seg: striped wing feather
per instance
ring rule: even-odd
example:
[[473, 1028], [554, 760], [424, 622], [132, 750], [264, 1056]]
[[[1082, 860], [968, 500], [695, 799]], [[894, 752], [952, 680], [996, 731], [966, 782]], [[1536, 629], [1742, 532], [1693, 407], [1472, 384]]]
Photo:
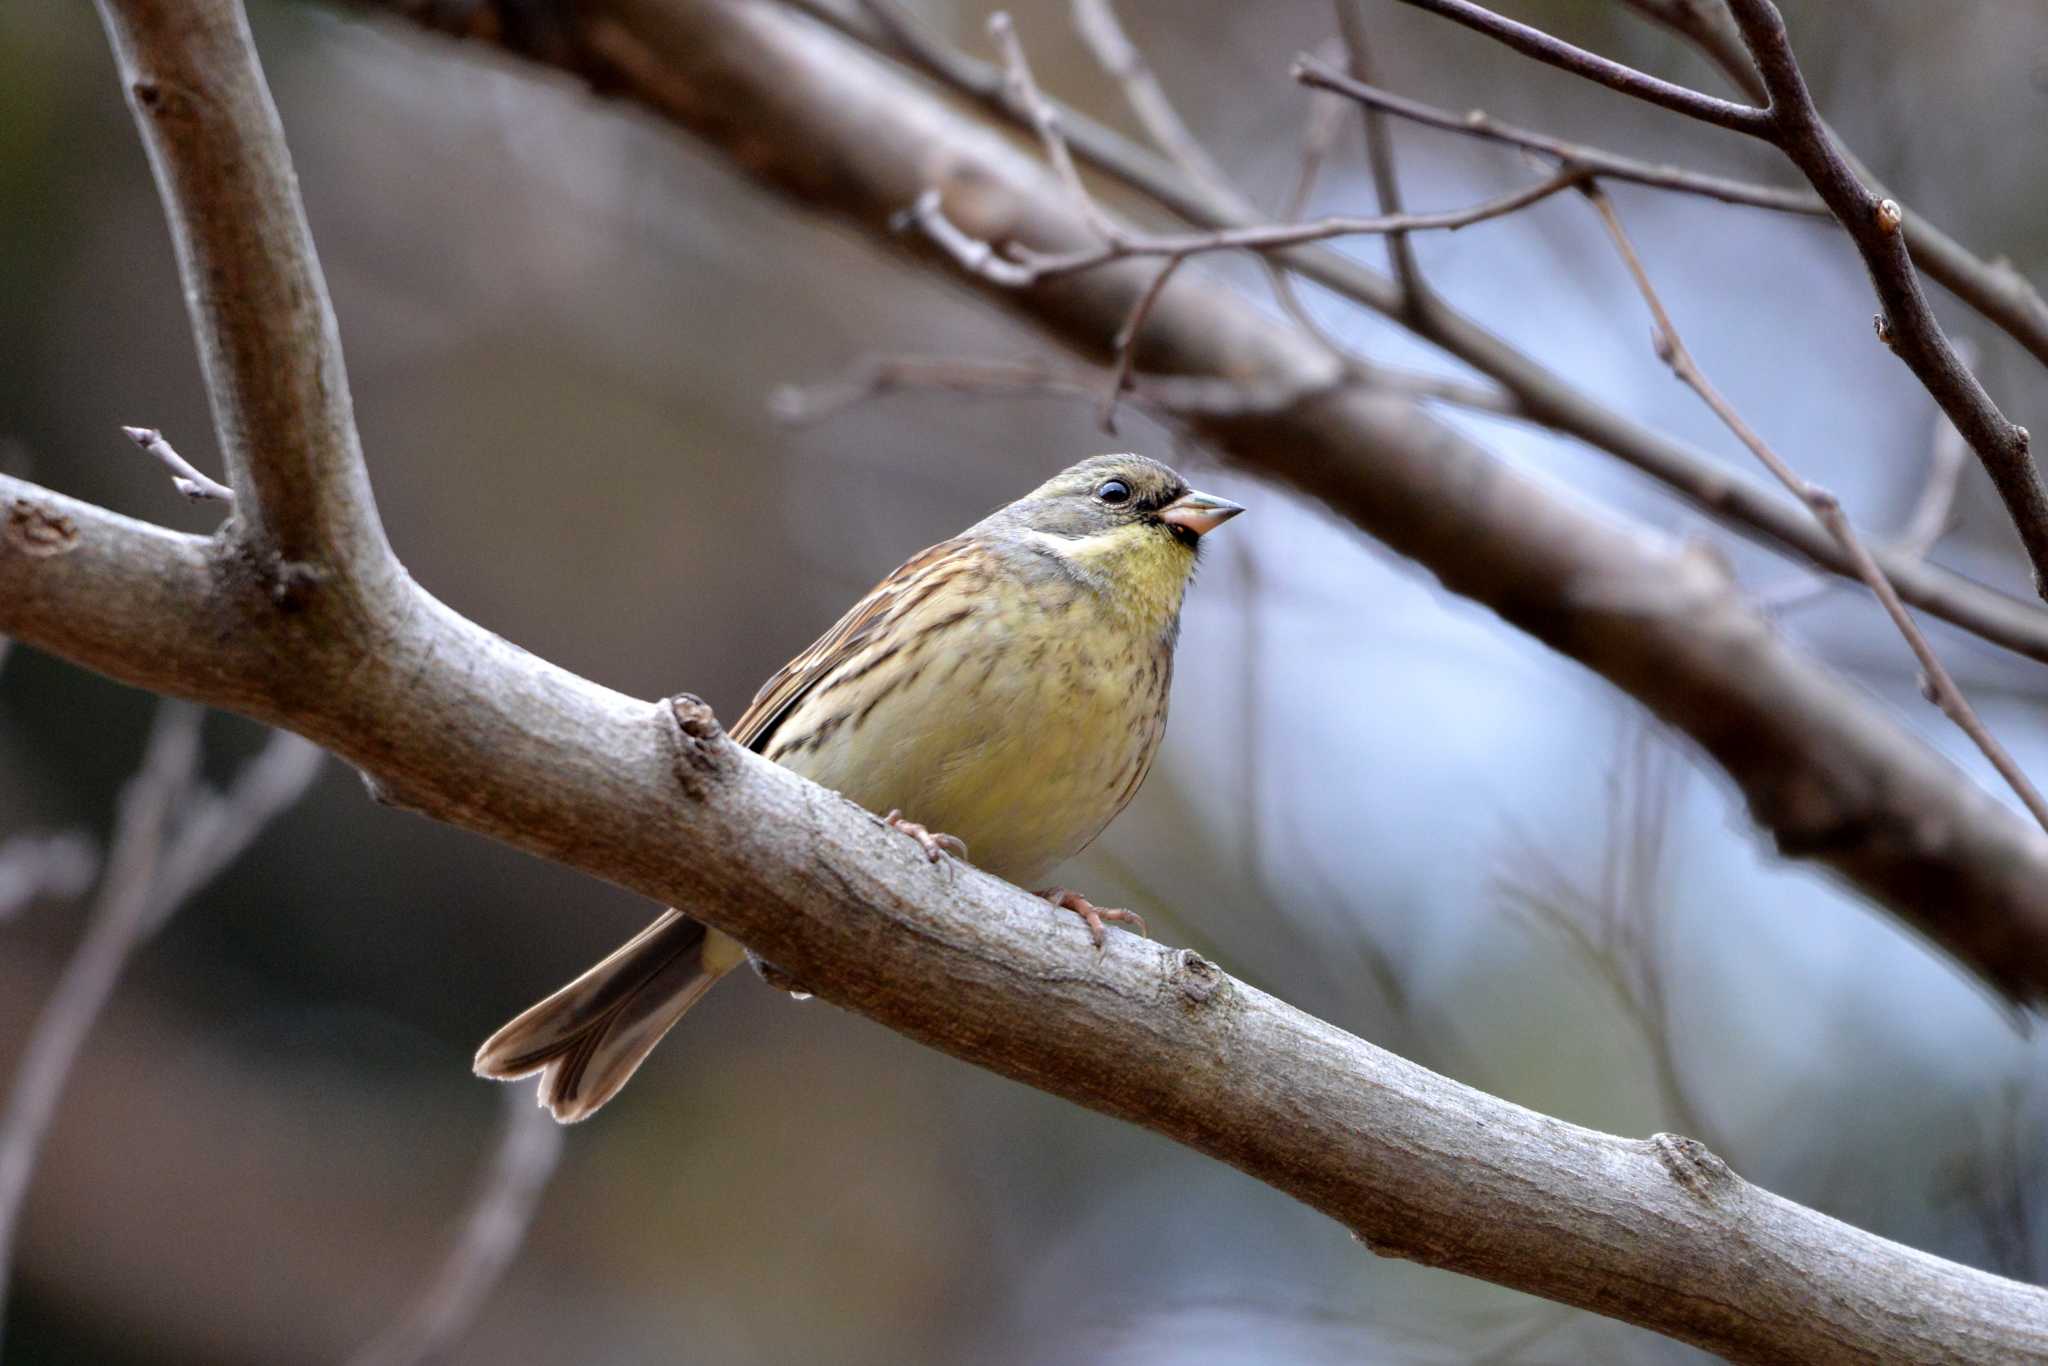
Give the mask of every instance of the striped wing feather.
[[765, 753], [779, 726], [813, 689], [856, 655], [894, 619], [922, 598], [918, 586], [931, 583], [936, 572], [947, 562], [974, 554], [971, 542], [958, 538], [926, 548], [897, 568], [851, 608], [833, 627], [766, 681], [732, 729], [732, 738], [751, 749]]

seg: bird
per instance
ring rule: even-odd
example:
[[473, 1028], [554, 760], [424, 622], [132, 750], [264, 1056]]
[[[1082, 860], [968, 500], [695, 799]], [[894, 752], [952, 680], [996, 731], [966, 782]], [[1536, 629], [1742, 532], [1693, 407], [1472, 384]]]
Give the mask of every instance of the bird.
[[[1182, 603], [1206, 535], [1244, 510], [1236, 502], [1194, 490], [1169, 466], [1142, 455], [1122, 452], [1083, 459], [954, 537], [911, 556], [762, 687], [730, 732], [737, 742], [879, 814], [937, 861], [950, 855], [1021, 886], [1083, 919], [1099, 951], [1108, 921], [1144, 926], [1129, 910], [1099, 907], [1071, 888], [1044, 885], [1054, 869], [1087, 847], [1138, 793], [1163, 738]], [[509, 1022], [480, 1046], [476, 1073], [507, 1082], [540, 1073], [539, 1100], [563, 1124], [584, 1120], [612, 1098], [684, 1013], [749, 954], [737, 941], [673, 908], [583, 975]]]

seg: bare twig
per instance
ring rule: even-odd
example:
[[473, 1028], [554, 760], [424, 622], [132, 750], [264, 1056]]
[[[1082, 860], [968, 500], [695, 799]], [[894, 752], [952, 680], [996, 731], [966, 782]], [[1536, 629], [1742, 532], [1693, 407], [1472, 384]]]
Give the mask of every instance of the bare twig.
[[180, 799], [196, 778], [202, 710], [184, 703], [161, 703], [139, 771], [122, 794], [107, 869], [91, 912], [87, 931], [32, 1030], [0, 1120], [0, 1307], [3, 1311], [22, 1203], [65, 1085], [86, 1038], [108, 1000], [149, 913], [154, 883], [169, 825]]
[[1763, 109], [1710, 96], [1647, 74], [1564, 41], [1531, 26], [1511, 20], [1469, 0], [1401, 0], [1411, 6], [1440, 15], [1494, 39], [1524, 55], [1644, 101], [1720, 127], [1763, 137], [1769, 125], [1769, 114]]
[[1608, 808], [1599, 879], [1593, 885], [1565, 870], [1537, 838], [1518, 839], [1512, 866], [1494, 884], [1505, 906], [1554, 938], [1602, 977], [1644, 1041], [1666, 1117], [1681, 1130], [1726, 1153], [1726, 1139], [1710, 1126], [1683, 1077], [1668, 998], [1661, 914], [1669, 894], [1667, 857], [1671, 814], [1680, 776], [1674, 752], [1645, 727], [1624, 747], [1608, 779]]
[[324, 756], [318, 747], [289, 732], [274, 731], [259, 755], [244, 766], [225, 796], [212, 795], [197, 775], [202, 710], [170, 701], [161, 706], [139, 771], [122, 796], [111, 851], [85, 935], [34, 1028], [0, 1126], [0, 1300], [4, 1300], [10, 1254], [21, 1201], [71, 1068], [128, 960], [194, 892], [245, 851], [267, 824], [302, 795]]
[[216, 501], [233, 504], [235, 496], [233, 490], [201, 472], [184, 459], [158, 429], [129, 426], [123, 426], [122, 431], [132, 441], [166, 468], [178, 493], [195, 502]]
[[[1968, 447], [1952, 424], [1937, 409], [1925, 473], [1913, 505], [1889, 544], [1893, 555], [1924, 558], [1946, 532], [1962, 473], [1968, 464]], [[1779, 585], [1758, 589], [1758, 600], [1776, 612], [1786, 612], [1819, 598], [1842, 582], [1828, 576], [1804, 575]]]
[[1395, 93], [1365, 80], [1339, 72], [1311, 54], [1297, 57], [1292, 74], [1303, 85], [1347, 97], [1372, 110], [1395, 115], [1421, 125], [1494, 141], [1588, 168], [1600, 177], [1704, 197], [1730, 204], [1823, 218], [1831, 217], [1825, 203], [1812, 191], [1767, 186], [1627, 157], [1589, 144], [1575, 142], [1504, 123], [1477, 109], [1461, 114]]
[[1098, 422], [1104, 432], [1116, 433], [1115, 412], [1122, 395], [1132, 382], [1132, 369], [1137, 337], [1171, 277], [1188, 258], [1183, 254], [1170, 255], [1134, 304], [1126, 320], [1112, 340], [1114, 360], [1111, 380], [1100, 404]]
[[499, 1144], [478, 1186], [460, 1236], [422, 1295], [398, 1318], [350, 1360], [350, 1366], [428, 1366], [443, 1361], [475, 1321], [523, 1244], [563, 1149], [563, 1131], [518, 1088], [504, 1088]]
[[1455, 230], [1514, 213], [1585, 182], [1588, 172], [1568, 165], [1534, 184], [1466, 208], [1439, 212], [1369, 216], [1329, 216], [1297, 224], [1268, 224], [1190, 234], [1152, 235], [1118, 228], [1116, 238], [1096, 247], [1061, 253], [1041, 253], [1012, 242], [1005, 253], [965, 233], [947, 219], [936, 191], [922, 193], [907, 212], [908, 218], [965, 267], [1007, 287], [1020, 288], [1089, 270], [1120, 260], [1137, 257], [1184, 257], [1229, 250], [1269, 252], [1347, 236], [1431, 230]]
[[1915, 655], [1924, 674], [1923, 692], [1951, 721], [1967, 735], [2044, 829], [2048, 831], [2048, 803], [1976, 714], [1856, 532], [1834, 494], [1797, 474], [1757, 433], [1709, 381], [1681, 340], [1610, 200], [1595, 183], [1586, 190], [1654, 319], [1653, 343], [1658, 355], [1785, 487], [1809, 507], [1814, 517], [1836, 538]]
[[1190, 130], [1138, 47], [1130, 41], [1109, 0], [1071, 0], [1076, 28], [1099, 64], [1118, 83], [1126, 102], [1147, 134], [1184, 172], [1211, 192], [1222, 195], [1235, 195], [1230, 179]]
[[[1373, 181], [1377, 205], [1382, 213], [1397, 214], [1405, 211], [1391, 131], [1379, 111], [1367, 105], [1362, 116], [1369, 170]], [[1370, 27], [1364, 16], [1361, 0], [1334, 0], [1335, 15], [1351, 76], [1364, 83], [1374, 78]], [[1387, 244], [1395, 282], [1400, 286], [1404, 316], [1412, 316], [1434, 303], [1419, 265], [1413, 244], [1404, 231], [1388, 234]]]
[[[1099, 399], [1108, 384], [1099, 371], [1054, 367], [1032, 361], [1008, 362], [917, 356], [868, 356], [855, 361], [841, 378], [810, 385], [784, 385], [771, 394], [770, 410], [780, 421], [799, 426], [824, 421], [860, 404], [903, 391], [931, 391], [982, 396], [1038, 396]], [[1202, 376], [1144, 376], [1131, 379], [1125, 391], [1146, 414], [1171, 427], [1193, 417], [1249, 416], [1280, 411], [1329, 388], [1328, 379], [1306, 385], [1244, 384]], [[1490, 397], [1484, 390], [1431, 376], [1391, 370], [1385, 374], [1390, 391], [1417, 398], [1435, 399], [1483, 410]]]

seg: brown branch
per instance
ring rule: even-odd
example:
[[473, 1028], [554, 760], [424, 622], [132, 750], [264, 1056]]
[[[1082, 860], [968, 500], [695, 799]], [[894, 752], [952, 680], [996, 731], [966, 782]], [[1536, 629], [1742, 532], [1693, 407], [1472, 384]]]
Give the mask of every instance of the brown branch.
[[1190, 177], [1215, 194], [1236, 195], [1229, 178], [1188, 127], [1138, 47], [1130, 41], [1110, 0], [1071, 0], [1075, 26], [1100, 66], [1117, 82], [1126, 102], [1149, 137]]
[[1769, 126], [1768, 111], [1704, 94], [1649, 75], [1566, 42], [1536, 28], [1506, 18], [1470, 0], [1400, 0], [1414, 7], [1439, 15], [1489, 37], [1523, 55], [1646, 102], [1716, 126], [1761, 137]]
[[[466, 620], [395, 575], [374, 617], [326, 610], [332, 580], [312, 580], [292, 605], [221, 566], [210, 542], [141, 525], [14, 479], [0, 479], [0, 628], [146, 687], [206, 694], [319, 739], [362, 767], [386, 798], [699, 912], [832, 1000], [969, 1060], [1151, 1128], [1236, 1166], [1336, 1217], [1375, 1250], [1465, 1272], [1651, 1326], [1738, 1359], [2024, 1355], [2048, 1350], [2048, 1295], [1899, 1246], [1757, 1190], [1694, 1142], [1669, 1136], [1630, 1142], [1555, 1121], [1450, 1082], [1285, 1006], [1192, 954], [1120, 935], [1101, 955], [1035, 898], [965, 866], [936, 867], [876, 818], [731, 743], [694, 698], [651, 706], [565, 673]], [[1819, 739], [1843, 740], [1850, 726], [1889, 748], [1885, 790], [1916, 801], [1969, 798], [1953, 771], [1762, 632], [1706, 555], [1680, 556], [1570, 509], [1385, 397], [1344, 392], [1248, 423], [1279, 450], [1305, 443], [1345, 504], [1380, 495], [1391, 532], [1427, 509], [1465, 557], [1452, 584], [1470, 589], [1509, 571], [1522, 598], [1503, 609], [1588, 653], [1656, 639], [1655, 665], [1677, 662], [1688, 687], [1714, 659], [1731, 671], [1707, 704], [1778, 744], [1796, 738], [1741, 703], [1744, 681], [1773, 678], [1771, 701]], [[900, 155], [942, 130], [981, 180], [1038, 240], [1071, 239], [1087, 228], [1068, 208], [1048, 219], [1046, 177], [999, 138], [955, 131], [948, 112], [779, 10], [753, 4], [628, 0], [590, 32], [618, 71], [724, 93], [682, 104], [719, 123], [738, 105], [757, 174], [784, 174], [858, 141], [828, 180], [877, 233], [933, 162]], [[1184, 289], [1162, 300], [1154, 326], [1183, 360], [1260, 360], [1248, 373], [1289, 373], [1313, 352], [1235, 304]], [[1099, 338], [1141, 285], [1127, 270], [1105, 270], [1065, 288], [1066, 324]], [[2001, 809], [1980, 796], [1959, 828], [1930, 843], [1944, 850], [2011, 835]], [[1350, 465], [1332, 457], [1339, 431], [1375, 459]], [[1832, 801], [1827, 789], [1819, 767], [1801, 770], [1803, 797]], [[231, 273], [185, 275], [195, 296], [232, 284]], [[216, 55], [254, 78], [245, 38]], [[336, 418], [323, 402], [295, 415], [305, 425]], [[1521, 531], [1511, 554], [1478, 533]]]
[[[1520, 404], [1519, 416], [1608, 452], [1670, 489], [1708, 516], [1775, 549], [1798, 556], [1825, 571], [1854, 580], [1855, 572], [1835, 541], [1797, 504], [1677, 440], [1605, 406], [1439, 299], [1413, 317], [1398, 285], [1352, 257], [1311, 245], [1280, 253], [1283, 264], [1326, 289], [1410, 326], [1415, 333], [1501, 385]], [[1025, 123], [999, 70], [946, 43], [892, 0], [860, 0], [874, 27], [861, 26], [821, 0], [791, 0], [820, 22], [902, 61], [1009, 121]], [[2019, 600], [1934, 565], [1878, 550], [1877, 558], [1905, 601], [2002, 647], [2048, 663], [2048, 615], [2036, 604]], [[1142, 192], [1190, 222], [1218, 228], [1252, 225], [1259, 217], [1238, 197], [1220, 197], [1093, 120], [1060, 105], [1060, 127], [1071, 149], [1090, 164]], [[608, 82], [615, 74], [607, 60], [589, 54], [566, 59], [572, 68]], [[662, 109], [664, 95], [659, 89], [641, 89], [637, 98]]]
[[336, 324], [293, 178], [278, 116], [258, 66], [234, 59], [248, 48], [247, 22], [238, 6], [169, 4], [164, 0], [98, 0], [98, 7], [164, 206], [182, 276], [221, 286], [185, 294], [230, 487], [237, 493], [234, 533], [254, 564], [283, 594], [316, 577], [351, 582], [373, 595], [398, 571], [375, 511], [361, 456]]
[[1832, 492], [1804, 479], [1760, 437], [1706, 376], [1680, 337], [1607, 195], [1595, 183], [1585, 188], [1654, 320], [1653, 344], [1658, 355], [1782, 484], [1811, 509], [1815, 518], [1836, 538], [1911, 649], [1922, 670], [1926, 697], [1965, 733], [2047, 833], [2048, 804], [1998, 740], [1985, 727], [1871, 556]]
[[[1101, 954], [1030, 895], [965, 866], [938, 867], [868, 813], [729, 742], [695, 699], [648, 705], [564, 672], [456, 615], [415, 588], [406, 626], [378, 639], [307, 637], [284, 609], [231, 584], [152, 611], [152, 583], [210, 584], [206, 541], [146, 527], [20, 482], [0, 479], [0, 499], [70, 521], [79, 538], [73, 551], [42, 559], [0, 549], [0, 622], [30, 640], [139, 685], [192, 690], [195, 679], [267, 720], [297, 726], [366, 771], [386, 799], [703, 914], [830, 1000], [959, 1057], [1161, 1133], [1244, 1170], [1339, 1220], [1376, 1251], [1471, 1274], [1651, 1327], [1742, 1361], [1960, 1355], [2010, 1359], [2048, 1350], [2048, 1293], [1931, 1258], [1750, 1186], [1690, 1139], [1617, 1139], [1545, 1117], [1442, 1078], [1289, 1007], [1188, 952], [1121, 935]], [[1686, 597], [1673, 604], [1707, 651], [1735, 650], [1739, 667], [1774, 667], [1778, 648], [1752, 627], [1733, 639], [1718, 624], [1736, 597]], [[1637, 583], [1632, 601], [1610, 606], [1633, 625], [1652, 604]], [[80, 591], [93, 582], [115, 590], [109, 621]], [[1532, 515], [1519, 487], [1490, 485], [1517, 518]], [[224, 641], [212, 624], [232, 610], [246, 628]], [[1454, 456], [1451, 480], [1476, 477]]]
[[1773, 187], [1630, 158], [1589, 144], [1579, 143], [1504, 123], [1477, 109], [1461, 114], [1406, 97], [1335, 70], [1306, 53], [1297, 58], [1292, 74], [1300, 84], [1346, 97], [1372, 110], [1393, 114], [1417, 124], [1497, 142], [1587, 168], [1601, 177], [1709, 198], [1724, 203], [1821, 218], [1831, 217], [1825, 203], [1811, 191]]
[[503, 1088], [499, 1144], [475, 1193], [461, 1235], [421, 1296], [392, 1324], [350, 1359], [349, 1366], [424, 1366], [443, 1361], [477, 1319], [522, 1245], [563, 1150], [563, 1129], [533, 1103], [525, 1088]]

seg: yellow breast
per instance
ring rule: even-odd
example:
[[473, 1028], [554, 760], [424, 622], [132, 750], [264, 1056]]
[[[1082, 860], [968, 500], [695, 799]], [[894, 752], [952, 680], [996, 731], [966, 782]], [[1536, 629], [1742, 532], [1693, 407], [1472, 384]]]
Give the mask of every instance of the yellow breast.
[[907, 818], [964, 840], [975, 865], [1036, 890], [1056, 865], [1084, 849], [1133, 796], [1148, 770], [1163, 732], [1171, 670], [1171, 630], [1134, 622], [1128, 609], [1077, 583], [1019, 582], [1003, 577], [978, 584], [969, 598], [935, 599], [908, 613], [890, 632], [904, 646], [856, 680], [828, 680], [795, 706], [766, 748], [767, 756], [879, 813], [899, 807]]

